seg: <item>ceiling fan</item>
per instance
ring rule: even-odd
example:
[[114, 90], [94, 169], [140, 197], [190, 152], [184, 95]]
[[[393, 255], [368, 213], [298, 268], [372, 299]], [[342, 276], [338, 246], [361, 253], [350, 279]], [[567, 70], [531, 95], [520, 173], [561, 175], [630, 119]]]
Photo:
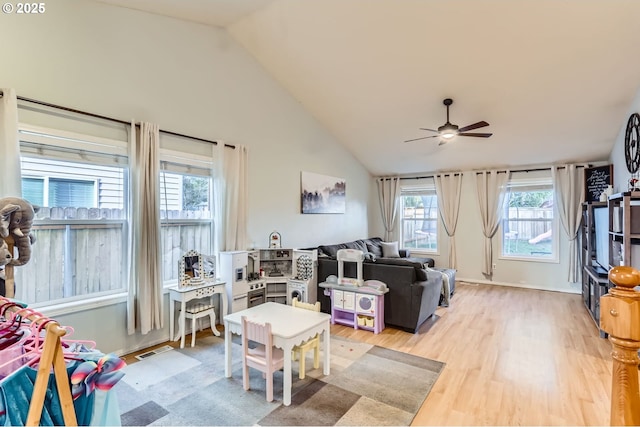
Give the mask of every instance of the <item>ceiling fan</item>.
[[420, 129], [437, 133], [437, 135], [428, 136], [404, 141], [406, 143], [424, 139], [439, 137], [441, 139], [439, 145], [445, 144], [456, 136], [463, 136], [487, 138], [493, 135], [490, 133], [471, 133], [467, 131], [478, 129], [484, 127], [489, 126], [488, 122], [482, 121], [463, 127], [459, 127], [456, 125], [449, 122], [449, 106], [453, 103], [452, 99], [448, 98], [443, 100], [443, 103], [446, 107], [447, 111], [447, 120], [445, 124], [437, 128], [437, 130], [425, 128], [420, 128]]

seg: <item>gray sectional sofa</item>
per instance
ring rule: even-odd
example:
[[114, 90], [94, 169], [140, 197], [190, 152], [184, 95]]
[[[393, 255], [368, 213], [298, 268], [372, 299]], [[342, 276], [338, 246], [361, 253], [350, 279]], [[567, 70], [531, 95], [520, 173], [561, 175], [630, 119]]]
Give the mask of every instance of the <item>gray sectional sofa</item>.
[[[337, 265], [336, 254], [339, 249], [360, 249], [368, 255], [363, 265], [363, 280], [379, 280], [385, 283], [390, 290], [385, 295], [385, 325], [415, 333], [424, 322], [435, 313], [440, 301], [443, 280], [441, 272], [424, 270], [424, 266], [434, 267], [434, 260], [430, 258], [411, 257], [409, 250], [399, 250], [399, 258], [386, 258], [382, 256], [382, 239], [378, 237], [331, 245], [322, 245], [318, 247], [318, 283], [324, 282], [329, 275], [337, 275]], [[331, 309], [330, 298], [324, 294], [324, 288], [318, 287], [317, 295], [323, 312], [330, 313]], [[356, 277], [356, 263], [345, 263], [344, 270], [345, 277]]]

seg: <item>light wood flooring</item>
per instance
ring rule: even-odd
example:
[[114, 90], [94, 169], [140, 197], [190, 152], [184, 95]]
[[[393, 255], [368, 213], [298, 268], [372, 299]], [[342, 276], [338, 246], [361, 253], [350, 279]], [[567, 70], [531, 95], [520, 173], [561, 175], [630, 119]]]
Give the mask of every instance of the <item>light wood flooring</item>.
[[[436, 322], [423, 325], [416, 335], [388, 327], [380, 335], [337, 325], [330, 327], [333, 334], [445, 362], [446, 366], [414, 420], [414, 425], [608, 425], [611, 383], [610, 342], [601, 338], [579, 295], [488, 285], [475, 285], [458, 282], [449, 308], [439, 307], [436, 313], [440, 318]], [[130, 356], [124, 359], [129, 363], [137, 360]]]

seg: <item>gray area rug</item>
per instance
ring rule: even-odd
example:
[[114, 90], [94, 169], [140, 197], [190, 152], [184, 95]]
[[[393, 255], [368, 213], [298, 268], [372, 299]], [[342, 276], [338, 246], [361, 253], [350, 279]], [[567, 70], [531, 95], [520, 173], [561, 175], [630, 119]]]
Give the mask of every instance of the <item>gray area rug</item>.
[[212, 336], [198, 339], [195, 347], [168, 351], [125, 367], [126, 375], [115, 387], [120, 407], [122, 424], [127, 426], [158, 425], [186, 426], [215, 425], [409, 425], [412, 421], [444, 367], [443, 363], [368, 344], [331, 336], [331, 375], [324, 376], [321, 369], [313, 369], [312, 355], [308, 354], [306, 379], [298, 379], [296, 361], [294, 367], [291, 406], [282, 405], [282, 372], [276, 373], [274, 380], [274, 401], [270, 403], [265, 400], [265, 381], [260, 372], [250, 369], [251, 390], [245, 391], [242, 386], [241, 347], [238, 339], [233, 341], [233, 377], [224, 377], [224, 341], [220, 338]]

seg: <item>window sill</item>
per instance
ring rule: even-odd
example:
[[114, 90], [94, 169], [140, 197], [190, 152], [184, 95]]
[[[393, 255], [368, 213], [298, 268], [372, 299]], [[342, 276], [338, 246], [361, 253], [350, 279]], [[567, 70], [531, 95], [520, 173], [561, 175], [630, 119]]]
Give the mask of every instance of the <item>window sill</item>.
[[[38, 311], [49, 318], [55, 318], [62, 315], [72, 314], [112, 305], [127, 303], [128, 294], [125, 292], [119, 292], [119, 293], [71, 301], [66, 301], [53, 305], [48, 305], [46, 303], [35, 304], [28, 306]], [[169, 287], [163, 287], [163, 295], [169, 292]]]
[[29, 307], [34, 308], [47, 317], [54, 318], [61, 315], [76, 313], [110, 305], [125, 303], [127, 300], [127, 293], [118, 293], [109, 295], [66, 302], [62, 302], [54, 305], [45, 305], [48, 303], [35, 304]]
[[438, 256], [440, 255], [439, 251], [429, 251], [422, 249], [418, 249], [406, 248], [406, 250], [408, 250], [410, 254], [410, 256], [417, 256], [415, 255], [424, 256]]
[[559, 259], [557, 256], [552, 258], [539, 258], [535, 257], [513, 256], [506, 256], [502, 255], [498, 257], [499, 260], [512, 261], [525, 262], [546, 263], [550, 263], [559, 264]]

